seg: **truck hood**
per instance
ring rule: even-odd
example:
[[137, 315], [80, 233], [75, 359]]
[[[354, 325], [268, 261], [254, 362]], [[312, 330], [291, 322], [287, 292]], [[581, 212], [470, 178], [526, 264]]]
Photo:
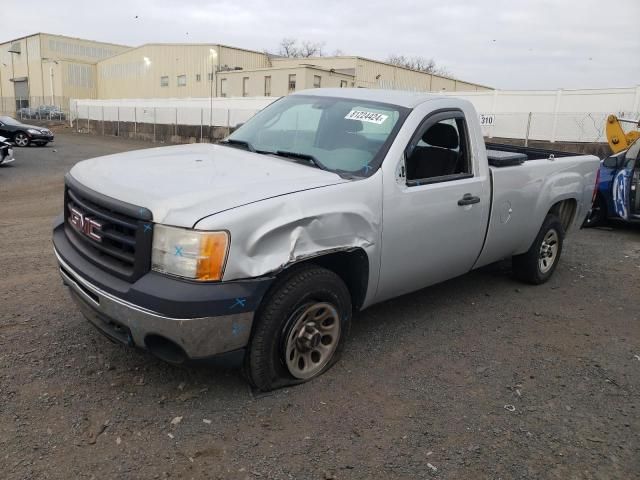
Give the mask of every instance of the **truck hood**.
[[340, 183], [348, 181], [336, 174], [269, 155], [264, 155], [224, 146], [205, 144], [192, 144], [133, 151], [86, 160], [75, 165], [70, 172], [74, 179], [90, 189], [112, 198], [149, 209], [152, 213], [154, 222], [191, 228], [202, 218], [230, 209], [269, 198]]

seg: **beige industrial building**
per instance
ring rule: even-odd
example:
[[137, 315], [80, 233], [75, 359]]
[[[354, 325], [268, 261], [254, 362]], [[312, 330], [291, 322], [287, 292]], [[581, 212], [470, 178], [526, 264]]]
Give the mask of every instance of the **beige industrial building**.
[[295, 91], [311, 88], [333, 87], [383, 88], [422, 91], [472, 91], [491, 90], [486, 86], [433, 74], [417, 71], [362, 57], [349, 56], [299, 58], [283, 58], [260, 52], [217, 44], [148, 44], [133, 48], [125, 46], [41, 33], [0, 43], [0, 110], [7, 112], [23, 107], [53, 104], [67, 110], [70, 99], [126, 99], [283, 96]]
[[97, 91], [96, 64], [101, 60], [131, 48], [126, 46], [42, 33], [31, 35], [0, 43], [0, 110], [9, 112], [21, 107], [44, 105], [68, 105], [69, 98], [96, 98]]
[[348, 86], [363, 88], [381, 88], [416, 91], [478, 91], [491, 90], [490, 87], [434, 74], [413, 70], [379, 61], [355, 56], [340, 56], [336, 57], [284, 58], [272, 58], [273, 67], [292, 67], [302, 65], [310, 65], [322, 68], [330, 69], [353, 76], [353, 83]]
[[353, 75], [311, 65], [302, 65], [280, 66], [276, 65], [271, 67], [251, 70], [230, 71], [218, 73], [220, 97], [276, 96], [284, 96], [295, 91], [313, 88], [342, 87], [353, 87], [354, 79]]
[[151, 44], [135, 48], [99, 62], [97, 66], [98, 78], [97, 99], [152, 98], [283, 96], [295, 91], [309, 88], [334, 87], [384, 88], [423, 91], [474, 91], [491, 90], [486, 86], [409, 69], [374, 60], [352, 56], [297, 58], [279, 58], [259, 52], [220, 45], [168, 44]]
[[97, 65], [98, 84], [97, 89], [97, 98], [103, 99], [124, 98], [175, 98], [220, 96], [217, 75], [220, 71], [250, 70], [269, 66], [269, 59], [264, 53], [216, 44], [147, 44], [127, 51], [101, 61]]

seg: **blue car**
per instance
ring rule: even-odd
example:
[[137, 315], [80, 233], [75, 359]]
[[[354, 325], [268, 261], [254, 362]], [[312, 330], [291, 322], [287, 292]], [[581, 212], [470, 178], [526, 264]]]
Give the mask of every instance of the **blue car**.
[[610, 218], [617, 218], [629, 222], [640, 223], [640, 139], [626, 150], [610, 156], [601, 161], [599, 172], [598, 186], [592, 209], [584, 224], [587, 227], [600, 225]]

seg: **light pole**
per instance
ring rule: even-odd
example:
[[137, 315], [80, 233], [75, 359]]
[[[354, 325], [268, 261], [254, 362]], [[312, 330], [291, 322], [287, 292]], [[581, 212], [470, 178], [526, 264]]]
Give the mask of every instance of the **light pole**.
[[209, 49], [210, 55], [209, 55], [211, 67], [210, 79], [210, 118], [209, 127], [213, 126], [212, 125], [213, 98], [214, 92], [214, 82], [216, 81], [215, 77], [214, 64], [214, 60], [217, 59], [217, 52], [212, 48]]
[[[49, 78], [51, 98], [51, 105], [55, 107], [55, 99], [54, 76], [54, 68], [51, 64], [49, 67]], [[58, 61], [48, 58], [42, 58], [42, 63], [53, 63], [59, 65]], [[44, 85], [43, 87], [43, 98], [44, 96]]]

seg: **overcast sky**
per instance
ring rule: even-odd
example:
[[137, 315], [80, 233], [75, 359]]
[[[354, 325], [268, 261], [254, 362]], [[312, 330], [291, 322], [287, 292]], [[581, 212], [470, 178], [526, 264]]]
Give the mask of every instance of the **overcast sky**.
[[111, 0], [104, 2], [93, 0], [4, 1], [0, 42], [39, 31], [136, 46], [144, 43], [171, 42], [220, 43], [251, 49], [276, 51], [281, 37], [289, 37], [325, 43], [324, 51], [330, 54], [338, 48], [345, 53], [383, 60], [393, 53], [431, 58], [461, 79], [505, 89], [535, 89], [621, 87], [640, 85], [640, 0], [366, 0], [270, 0], [233, 0], [211, 1], [183, 0]]

